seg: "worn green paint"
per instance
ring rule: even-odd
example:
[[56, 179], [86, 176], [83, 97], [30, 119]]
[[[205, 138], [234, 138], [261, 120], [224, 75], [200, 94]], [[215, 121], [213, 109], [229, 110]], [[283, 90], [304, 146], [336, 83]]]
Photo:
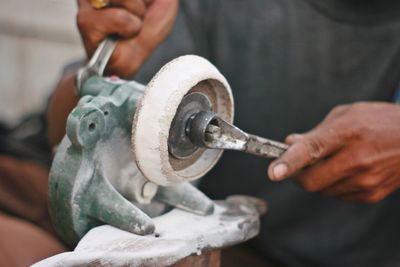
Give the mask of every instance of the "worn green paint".
[[[49, 199], [50, 213], [55, 227], [60, 236], [69, 244], [74, 245], [92, 228], [101, 224], [109, 224], [132, 233], [143, 235], [153, 233], [155, 227], [153, 221], [146, 213], [152, 216], [158, 216], [171, 206], [201, 215], [211, 214], [214, 209], [214, 203], [198, 189], [188, 182], [173, 185], [166, 187], [158, 186], [154, 196], [148, 199], [151, 203], [143, 202], [140, 181], [148, 182], [138, 170], [131, 148], [131, 141], [132, 123], [137, 104], [143, 95], [144, 86], [135, 82], [119, 80], [114, 81], [97, 76], [92, 76], [85, 82], [80, 90], [82, 97], [77, 106], [70, 114], [67, 121], [66, 134], [58, 148], [51, 170], [49, 181]], [[152, 201], [164, 204], [160, 206]]]
[[94, 226], [107, 223], [128, 231], [141, 234], [154, 232], [154, 226], [149, 217], [118, 193], [106, 178], [109, 174], [104, 161], [112, 160], [115, 155], [108, 153], [110, 144], [114, 142], [120, 142], [120, 147], [129, 146], [132, 124], [132, 119], [136, 108], [136, 104], [143, 94], [144, 86], [134, 82], [114, 81], [106, 80], [101, 77], [93, 76], [85, 82], [81, 91], [83, 96], [78, 105], [70, 114], [67, 121], [67, 133], [59, 146], [51, 169], [49, 183], [49, 204], [51, 217], [57, 231], [64, 240], [71, 245], [76, 244], [83, 235]]

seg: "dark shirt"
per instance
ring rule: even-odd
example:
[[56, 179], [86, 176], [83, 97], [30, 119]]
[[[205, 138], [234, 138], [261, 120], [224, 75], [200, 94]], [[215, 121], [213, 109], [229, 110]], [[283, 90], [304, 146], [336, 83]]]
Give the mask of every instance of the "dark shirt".
[[[380, 0], [181, 0], [181, 7], [173, 33], [144, 66], [136, 78], [142, 82], [147, 82], [163, 64], [179, 55], [194, 53], [205, 57], [215, 64], [231, 84], [235, 100], [235, 124], [245, 131], [281, 141], [290, 133], [307, 131], [321, 121], [333, 107], [340, 104], [372, 100], [391, 101], [400, 79], [400, 1]], [[263, 219], [261, 232], [257, 242], [257, 249], [270, 258], [287, 266], [400, 266], [400, 195], [398, 191], [377, 204], [371, 205], [351, 204], [305, 191], [290, 179], [279, 183], [272, 183], [267, 178], [268, 162], [264, 159], [237, 152], [226, 152], [217, 166], [203, 179], [202, 188], [211, 198], [222, 198], [232, 194], [247, 194], [263, 198], [269, 202], [269, 211]]]

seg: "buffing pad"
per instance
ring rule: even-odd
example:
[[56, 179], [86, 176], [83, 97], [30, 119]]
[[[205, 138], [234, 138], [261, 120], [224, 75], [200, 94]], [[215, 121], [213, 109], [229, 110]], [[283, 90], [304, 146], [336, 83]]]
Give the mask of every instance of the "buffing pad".
[[171, 155], [168, 148], [168, 141], [171, 125], [180, 104], [185, 95], [194, 92], [199, 92], [207, 96], [212, 105], [212, 111], [224, 120], [233, 123], [233, 99], [231, 89], [227, 81], [214, 65], [202, 57], [191, 55], [187, 55], [175, 59], [164, 66], [154, 77], [147, 86], [143, 96], [139, 103], [134, 116], [132, 131], [132, 146], [137, 165], [145, 177], [156, 184], [166, 186], [185, 181], [192, 181], [205, 175], [216, 163], [224, 150], [210, 149], [199, 149], [190, 157], [183, 159], [179, 159]]

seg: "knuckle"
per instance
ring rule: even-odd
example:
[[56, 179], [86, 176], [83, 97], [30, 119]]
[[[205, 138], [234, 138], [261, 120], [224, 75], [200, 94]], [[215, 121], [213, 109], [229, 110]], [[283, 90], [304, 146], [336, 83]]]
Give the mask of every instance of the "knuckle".
[[302, 141], [304, 146], [305, 146], [308, 156], [312, 159], [317, 159], [321, 157], [322, 157], [324, 151], [324, 147], [322, 142], [319, 140], [314, 138], [304, 141]]

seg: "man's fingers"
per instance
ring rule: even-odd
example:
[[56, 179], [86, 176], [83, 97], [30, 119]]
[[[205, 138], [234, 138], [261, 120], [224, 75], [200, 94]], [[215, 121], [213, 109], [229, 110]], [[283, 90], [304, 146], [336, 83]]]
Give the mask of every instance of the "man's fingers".
[[304, 135], [298, 137], [283, 155], [270, 164], [268, 172], [270, 178], [274, 181], [280, 181], [296, 173], [305, 167], [312, 164], [321, 159], [327, 156], [340, 148], [342, 144], [342, 140], [332, 125], [332, 127], [319, 127]]
[[347, 194], [339, 196], [340, 199], [344, 201], [351, 202], [369, 204], [373, 204], [378, 202], [385, 198], [386, 196], [392, 192], [392, 190], [389, 190], [385, 188], [385, 189], [376, 190], [359, 192]]
[[97, 27], [99, 29], [104, 29], [107, 35], [112, 34], [117, 34], [122, 37], [128, 38], [137, 35], [140, 30], [142, 26], [142, 20], [137, 16], [133, 15], [125, 10], [117, 8], [108, 8], [106, 9], [95, 11], [98, 12], [97, 20], [99, 21], [94, 20], [94, 23], [98, 24]]
[[354, 178], [346, 177], [348, 178], [343, 179], [332, 185], [327, 188], [323, 189], [321, 192], [323, 195], [332, 197], [349, 194], [358, 193], [365, 191], [361, 189], [360, 188]]
[[148, 7], [144, 21], [143, 29], [138, 37], [138, 43], [147, 50], [151, 51], [163, 41], [167, 35], [171, 30], [174, 24], [177, 13], [179, 1], [175, 0], [158, 0], [153, 2]]
[[332, 121], [333, 120], [339, 118], [349, 110], [351, 106], [350, 104], [345, 104], [347, 105], [339, 105], [333, 108], [329, 113], [324, 120], [324, 122]]
[[322, 191], [321, 193], [327, 196], [338, 196], [353, 193], [357, 193], [370, 191], [375, 189], [381, 185], [381, 180], [379, 176], [373, 175], [369, 175], [363, 172], [364, 173], [359, 174], [355, 176], [344, 179], [336, 183]]
[[118, 7], [123, 8], [129, 11], [129, 12], [142, 18], [145, 16], [146, 12], [146, 7], [147, 5], [144, 0], [111, 0], [110, 6], [113, 7]]
[[142, 18], [146, 12], [146, 6], [143, 0], [111, 0], [110, 7], [99, 9], [93, 8], [88, 0], [78, 0], [79, 10], [77, 17], [77, 23], [82, 34], [86, 37], [85, 40], [96, 45], [106, 37], [111, 34], [116, 34], [122, 37], [127, 38], [133, 37], [138, 34], [142, 26]]
[[304, 135], [300, 134], [296, 134], [298, 133], [294, 134], [290, 134], [290, 135], [286, 137], [285, 142], [286, 144], [291, 145], [302, 138], [303, 138]]
[[[348, 155], [344, 152], [339, 152], [328, 159], [322, 160], [306, 169], [295, 177], [295, 178], [307, 191], [311, 192], [315, 192], [320, 191], [325, 192], [333, 186], [340, 185], [341, 189], [345, 190], [347, 185], [349, 184], [345, 183], [349, 181], [348, 177], [353, 175], [355, 170], [352, 166], [352, 163], [349, 159]], [[349, 192], [353, 192], [350, 189]]]
[[383, 176], [376, 173], [371, 173], [366, 171], [354, 177], [336, 184], [330, 188], [323, 191], [321, 193], [327, 196], [332, 196], [337, 197], [343, 200], [351, 202], [368, 203], [374, 203], [378, 202], [391, 193], [396, 190], [399, 186], [399, 182], [396, 176], [394, 176], [391, 178], [387, 179]]
[[[113, 54], [112, 61], [109, 62], [106, 69], [106, 75], [110, 76], [111, 75], [117, 75], [122, 78], [127, 79], [131, 79], [134, 72], [139, 68], [142, 61], [142, 58], [146, 55], [147, 51], [143, 51], [142, 46], [135, 44], [139, 41], [135, 38], [133, 39], [121, 40], [119, 41], [115, 50]], [[134, 57], [135, 61], [130, 60]], [[125, 66], [122, 68], [119, 66]]]
[[354, 193], [339, 195], [338, 197], [344, 201], [361, 203], [370, 204], [378, 203], [379, 202], [399, 188], [399, 181], [397, 176], [394, 176], [388, 179], [385, 178], [385, 176], [379, 176], [381, 175], [370, 173], [372, 174], [365, 175], [363, 180], [361, 174], [359, 180], [362, 180], [365, 189], [362, 191]]
[[[111, 0], [109, 6], [104, 8], [115, 7], [116, 7], [124, 9], [133, 14], [142, 18], [143, 18], [146, 12], [147, 6], [148, 6], [152, 3], [145, 0]], [[90, 4], [90, 0], [78, 0], [78, 5], [80, 10], [84, 9], [97, 10]]]
[[320, 152], [319, 145], [314, 144], [307, 141], [299, 141], [290, 146], [288, 150], [279, 158], [271, 163], [269, 167], [268, 173], [270, 178], [274, 181], [278, 181], [282, 180], [287, 177], [292, 175], [297, 172], [301, 169], [315, 161], [319, 156]]
[[159, 35], [164, 35], [163, 31], [168, 31], [169, 28], [172, 27], [173, 23], [175, 20], [177, 12], [179, 1], [175, 0], [159, 0], [157, 1], [151, 1], [149, 2], [145, 20], [147, 29], [153, 33]]
[[91, 55], [97, 47], [99, 43], [111, 34], [116, 34], [125, 38], [135, 37], [139, 32], [142, 26], [142, 22], [140, 18], [123, 9], [117, 8], [108, 8], [99, 10], [91, 11], [81, 10], [77, 17], [77, 22], [82, 35], [85, 42], [85, 46], [89, 55]]

